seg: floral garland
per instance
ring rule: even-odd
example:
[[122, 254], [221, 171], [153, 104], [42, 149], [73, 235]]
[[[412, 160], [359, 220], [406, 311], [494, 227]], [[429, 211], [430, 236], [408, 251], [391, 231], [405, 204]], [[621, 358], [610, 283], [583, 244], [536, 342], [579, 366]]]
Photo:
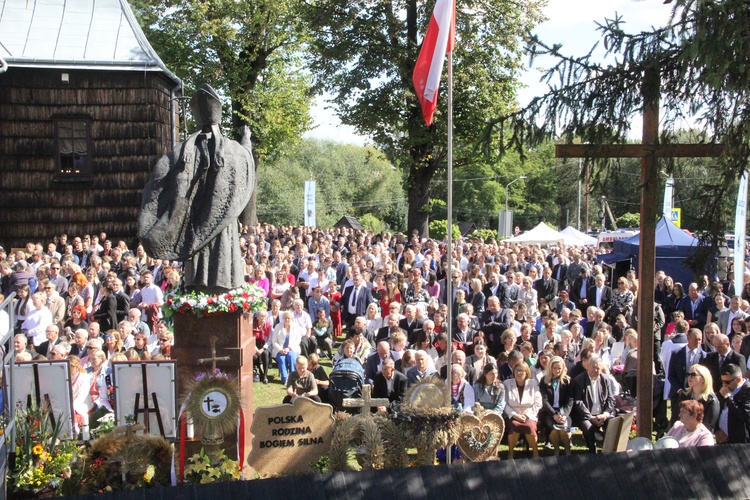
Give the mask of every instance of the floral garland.
[[470, 448], [475, 451], [484, 451], [494, 447], [497, 440], [495, 432], [491, 429], [490, 429], [484, 442], [479, 442], [474, 436], [471, 430], [464, 431], [463, 436], [466, 440]]
[[240, 287], [218, 295], [209, 295], [194, 291], [185, 292], [177, 289], [168, 294], [162, 307], [164, 317], [169, 318], [176, 313], [183, 314], [191, 313], [198, 317], [211, 316], [224, 313], [247, 312], [256, 312], [265, 307], [265, 291], [254, 284], [245, 284]]

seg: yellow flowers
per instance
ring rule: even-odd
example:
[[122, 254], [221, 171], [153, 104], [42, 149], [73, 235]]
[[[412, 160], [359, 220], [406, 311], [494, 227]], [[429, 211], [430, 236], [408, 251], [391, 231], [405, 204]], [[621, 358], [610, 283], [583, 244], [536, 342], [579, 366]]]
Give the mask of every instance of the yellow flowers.
[[44, 453], [44, 449], [42, 445], [40, 444], [38, 444], [34, 446], [32, 450], [34, 454], [35, 455], [40, 456]]
[[150, 483], [154, 476], [156, 471], [154, 465], [149, 465], [147, 468], [146, 472], [143, 477], [145, 481]]

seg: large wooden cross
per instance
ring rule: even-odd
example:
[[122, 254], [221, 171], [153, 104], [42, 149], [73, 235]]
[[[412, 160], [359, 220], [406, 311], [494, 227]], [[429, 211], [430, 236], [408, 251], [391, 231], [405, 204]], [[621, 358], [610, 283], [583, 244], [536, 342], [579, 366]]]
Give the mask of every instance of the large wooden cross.
[[660, 79], [658, 69], [652, 68], [645, 71], [641, 90], [644, 102], [642, 144], [606, 145], [556, 145], [556, 157], [614, 158], [618, 157], [641, 158], [640, 251], [638, 275], [640, 286], [638, 297], [638, 331], [639, 335], [638, 356], [637, 398], [638, 402], [637, 420], [638, 436], [652, 438], [653, 391], [652, 365], [654, 357], [654, 314], [655, 236], [657, 213], [658, 157], [713, 157], [722, 155], [723, 146], [714, 144], [659, 144], [659, 110]]
[[372, 386], [368, 384], [362, 386], [362, 398], [347, 398], [343, 399], [342, 403], [345, 408], [362, 408], [361, 415], [370, 415], [371, 409], [383, 406], [388, 406], [390, 402], [387, 398], [371, 398]]

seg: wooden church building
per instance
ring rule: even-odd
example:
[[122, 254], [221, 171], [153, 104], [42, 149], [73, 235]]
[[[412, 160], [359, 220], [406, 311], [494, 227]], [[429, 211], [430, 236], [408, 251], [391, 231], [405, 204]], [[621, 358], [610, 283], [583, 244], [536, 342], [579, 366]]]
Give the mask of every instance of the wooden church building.
[[181, 91], [181, 81], [167, 69], [142, 32], [126, 0], [0, 0], [0, 187], [0, 245], [7, 249], [24, 246], [26, 242], [47, 242], [64, 231], [68, 236], [106, 232], [109, 239], [124, 239], [129, 245], [134, 241], [142, 190], [157, 159], [172, 148], [177, 140], [178, 95]]

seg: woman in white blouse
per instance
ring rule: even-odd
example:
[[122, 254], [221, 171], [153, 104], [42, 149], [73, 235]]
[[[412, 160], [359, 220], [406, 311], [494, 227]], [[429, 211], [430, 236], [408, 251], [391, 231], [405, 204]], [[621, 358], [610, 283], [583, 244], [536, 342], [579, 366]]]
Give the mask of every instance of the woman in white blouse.
[[508, 460], [513, 458], [515, 445], [522, 433], [533, 450], [533, 457], [539, 457], [537, 439], [537, 423], [539, 411], [542, 407], [542, 397], [537, 382], [531, 375], [531, 371], [527, 364], [522, 362], [517, 364], [513, 370], [513, 378], [504, 381], [506, 397], [505, 415], [509, 419], [508, 428]]

